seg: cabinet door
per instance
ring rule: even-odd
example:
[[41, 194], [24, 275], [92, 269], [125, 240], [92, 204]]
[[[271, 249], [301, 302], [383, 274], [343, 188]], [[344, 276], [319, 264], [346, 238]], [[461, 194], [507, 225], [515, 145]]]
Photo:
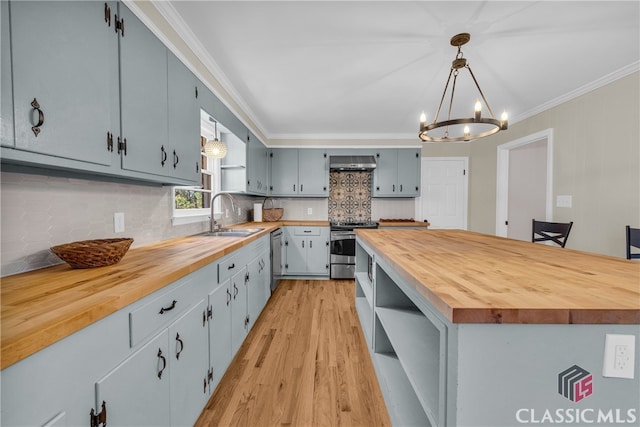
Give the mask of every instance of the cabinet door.
[[126, 140], [127, 146], [122, 158], [122, 169], [167, 176], [172, 164], [172, 154], [168, 144], [167, 49], [155, 36], [124, 4], [119, 3], [120, 17], [125, 21], [125, 30], [120, 45], [122, 138]]
[[113, 427], [139, 425], [170, 426], [170, 378], [169, 365], [170, 361], [168, 340], [169, 336], [167, 329], [150, 341], [96, 383], [96, 408], [99, 413], [101, 406], [105, 401], [108, 417], [108, 425]]
[[420, 149], [399, 149], [397, 156], [397, 195], [404, 197], [416, 197], [420, 195], [420, 173], [421, 167]]
[[286, 253], [285, 270], [287, 274], [307, 274], [307, 258], [308, 238], [304, 236], [287, 235], [285, 249]]
[[268, 274], [268, 265], [269, 257], [262, 254], [256, 258], [247, 265], [247, 270], [249, 277], [247, 288], [248, 296], [248, 312], [249, 320], [248, 331], [252, 328], [267, 302], [270, 294], [270, 289], [267, 278]]
[[319, 274], [321, 275], [328, 274], [329, 270], [329, 247], [327, 243], [329, 239], [323, 236], [311, 237], [308, 239], [307, 262], [307, 268], [308, 274]]
[[209, 294], [209, 303], [211, 310], [211, 316], [209, 320], [210, 367], [213, 372], [213, 377], [209, 385], [210, 393], [214, 391], [230, 363], [232, 358], [231, 349], [231, 308], [232, 295], [230, 291], [230, 280], [229, 279]]
[[268, 160], [266, 147], [251, 133], [249, 131], [249, 136], [247, 156], [247, 192], [252, 194], [265, 195], [267, 194], [268, 186], [267, 168]]
[[328, 197], [329, 182], [328, 157], [325, 150], [317, 149], [298, 149], [298, 172], [299, 190], [297, 194], [307, 196], [321, 196]]
[[230, 290], [232, 295], [231, 322], [231, 353], [232, 359], [245, 339], [247, 332], [247, 325], [246, 321], [247, 313], [247, 287], [245, 278], [246, 274], [246, 267], [243, 267], [240, 271], [231, 277]]
[[188, 180], [198, 184], [200, 180], [200, 112], [197, 97], [197, 79], [185, 65], [172, 53], [168, 51], [168, 109], [169, 155], [171, 162], [165, 163], [164, 168], [167, 168], [171, 175], [179, 178]]
[[271, 195], [278, 196], [288, 196], [298, 194], [298, 149], [273, 149], [270, 156], [271, 168], [271, 174], [270, 187]]
[[171, 367], [171, 426], [182, 426], [193, 425], [199, 416], [209, 397], [207, 379], [207, 373], [209, 365], [208, 338], [208, 332], [206, 316], [207, 301], [203, 299], [169, 327], [169, 356]]
[[396, 195], [397, 187], [397, 149], [381, 149], [376, 152], [376, 168], [373, 174], [373, 190], [372, 195], [376, 197], [392, 197]]
[[0, 145], [10, 147], [15, 147], [13, 113], [13, 93], [11, 71], [11, 61], [8, 2], [3, 0], [0, 4], [0, 41], [1, 45], [0, 56], [0, 97], [1, 101], [0, 106]]
[[[57, 1], [27, 2], [18, 1], [10, 3], [15, 133], [15, 145], [16, 149], [109, 166], [117, 157], [115, 146], [113, 152], [108, 149], [108, 132], [116, 138], [119, 134], [118, 37], [114, 30], [114, 16], [117, 10], [117, 2], [99, 2]], [[41, 119], [42, 123], [34, 132], [33, 128]], [[105, 21], [110, 7], [110, 18]], [[38, 106], [31, 105], [35, 99]], [[3, 60], [3, 80], [5, 65]], [[142, 57], [139, 50], [136, 55]]]

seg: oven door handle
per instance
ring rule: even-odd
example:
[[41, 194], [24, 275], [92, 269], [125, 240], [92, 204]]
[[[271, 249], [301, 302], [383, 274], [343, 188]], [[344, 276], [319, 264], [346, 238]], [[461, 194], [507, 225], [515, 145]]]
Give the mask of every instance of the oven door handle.
[[355, 240], [355, 234], [351, 232], [332, 232], [331, 235], [331, 241], [342, 240]]

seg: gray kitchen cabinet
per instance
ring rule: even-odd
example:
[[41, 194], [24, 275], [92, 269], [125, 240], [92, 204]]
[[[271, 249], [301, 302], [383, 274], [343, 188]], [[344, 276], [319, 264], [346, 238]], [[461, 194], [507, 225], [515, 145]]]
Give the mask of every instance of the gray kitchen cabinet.
[[247, 266], [248, 282], [247, 281], [248, 303], [247, 311], [248, 317], [248, 330], [250, 331], [264, 308], [270, 296], [270, 262], [269, 254], [270, 248], [263, 245], [256, 250], [260, 254], [252, 260]]
[[258, 195], [267, 195], [268, 191], [268, 151], [264, 144], [254, 135], [250, 132], [248, 132], [247, 155], [247, 193]]
[[2, 2], [3, 12], [2, 39], [2, 162], [169, 184], [190, 185], [199, 183], [199, 128], [194, 76], [175, 58], [171, 58], [166, 48], [125, 5], [117, 2], [82, 2], [72, 1], [50, 2], [12, 2]]
[[170, 410], [170, 399], [169, 342], [169, 330], [164, 330], [121, 363], [96, 382], [96, 407], [101, 413], [103, 401], [108, 415], [107, 422], [109, 426], [146, 425], [163, 426], [169, 426], [171, 421]]
[[[118, 155], [109, 143], [110, 138], [117, 138], [120, 127], [118, 64], [118, 38], [114, 30], [118, 2], [28, 2], [14, 1], [9, 3], [11, 22], [11, 37], [15, 133], [15, 149], [24, 152], [42, 154], [56, 158], [68, 159], [108, 166], [117, 162]], [[3, 87], [3, 135], [5, 128], [5, 96]], [[3, 22], [3, 52], [7, 42], [5, 36], [6, 27]], [[3, 59], [3, 84], [7, 65]], [[12, 145], [3, 139], [3, 145]]]
[[247, 316], [247, 281], [246, 266], [243, 266], [238, 272], [231, 277], [230, 286], [230, 291], [232, 295], [231, 306], [231, 349], [232, 355], [235, 355], [246, 337], [248, 331]]
[[373, 174], [373, 186], [372, 197], [416, 197], [420, 195], [420, 149], [381, 149], [376, 151], [376, 168]]
[[230, 279], [227, 279], [213, 290], [209, 294], [209, 343], [210, 365], [211, 377], [208, 384], [209, 388], [209, 393], [212, 394], [222, 378], [232, 359], [231, 346], [231, 305], [232, 295], [230, 289]]
[[284, 275], [320, 275], [325, 276], [329, 274], [329, 227], [313, 227], [289, 226], [284, 228], [285, 238], [284, 246], [285, 250], [285, 262]]
[[328, 157], [325, 149], [273, 149], [270, 154], [271, 169], [270, 180], [270, 194], [276, 196], [326, 197], [328, 197], [329, 191]]
[[15, 147], [13, 112], [13, 94], [11, 70], [11, 63], [9, 15], [9, 3], [3, 0], [0, 4], [0, 107], [0, 146]]
[[168, 124], [169, 154], [170, 163], [165, 165], [170, 175], [190, 181], [200, 182], [201, 153], [200, 142], [200, 111], [198, 99], [199, 92], [203, 90], [194, 74], [172, 53], [168, 51]]
[[122, 160], [122, 169], [159, 175], [170, 175], [167, 171], [173, 160], [168, 137], [168, 92], [167, 49], [157, 37], [124, 5], [119, 4], [120, 19], [124, 19], [125, 29], [120, 45], [122, 139], [125, 144]]

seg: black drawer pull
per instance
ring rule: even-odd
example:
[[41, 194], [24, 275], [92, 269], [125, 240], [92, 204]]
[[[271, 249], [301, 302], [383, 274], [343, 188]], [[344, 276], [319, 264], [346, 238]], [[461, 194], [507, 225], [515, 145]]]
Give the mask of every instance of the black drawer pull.
[[161, 308], [161, 309], [159, 312], [159, 314], [163, 314], [166, 312], [174, 309], [176, 305], [177, 301], [175, 300], [173, 300], [171, 306], [164, 308], [166, 307]]
[[235, 263], [232, 264], [227, 267], [229, 271], [230, 270], [232, 269], [235, 268]]

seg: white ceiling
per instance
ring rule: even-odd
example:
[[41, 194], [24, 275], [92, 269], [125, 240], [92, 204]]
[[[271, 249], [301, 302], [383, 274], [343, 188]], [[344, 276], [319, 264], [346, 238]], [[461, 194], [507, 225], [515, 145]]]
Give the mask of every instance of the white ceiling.
[[[640, 47], [640, 1], [571, 1], [565, 2], [481, 1], [183, 1], [157, 2], [157, 7], [242, 107], [268, 139], [399, 138], [417, 139], [419, 113], [424, 110], [432, 119], [439, 102], [456, 50], [448, 41], [456, 33], [469, 32], [472, 40], [462, 49], [496, 117], [505, 109], [513, 123], [579, 93], [639, 69]], [[469, 75], [460, 74], [454, 106], [465, 106], [470, 116], [477, 94], [461, 83], [470, 81]]]

